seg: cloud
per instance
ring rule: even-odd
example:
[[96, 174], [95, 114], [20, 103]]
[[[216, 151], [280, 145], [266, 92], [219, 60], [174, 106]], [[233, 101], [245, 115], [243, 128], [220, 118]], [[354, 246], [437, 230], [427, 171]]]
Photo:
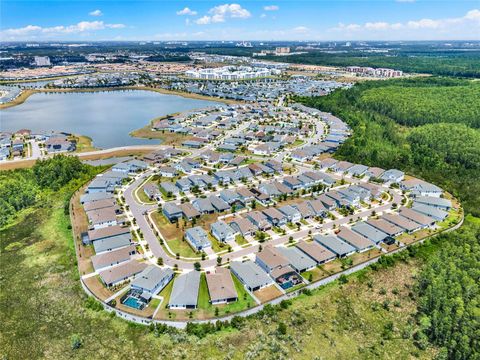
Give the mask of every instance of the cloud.
[[243, 8], [238, 4], [223, 4], [212, 8], [208, 11], [208, 15], [205, 15], [194, 22], [199, 25], [204, 25], [214, 23], [221, 23], [225, 22], [228, 18], [245, 19], [251, 17], [251, 13], [247, 9]]
[[196, 20], [195, 23], [199, 25], [203, 25], [210, 24], [211, 22], [211, 17], [206, 15]]
[[78, 34], [107, 29], [120, 29], [125, 28], [125, 24], [106, 24], [102, 21], [82, 21], [76, 24], [67, 26], [62, 25], [50, 27], [43, 27], [35, 25], [30, 25], [20, 28], [11, 28], [0, 31], [0, 39], [10, 40], [8, 41], [27, 39], [39, 39], [57, 37], [64, 35]]
[[401, 3], [413, 3], [417, 1], [415, 0], [396, 0], [396, 2]]
[[346, 24], [340, 23], [334, 28], [330, 29], [331, 32], [341, 33], [347, 38], [360, 38], [364, 39], [373, 38], [379, 39], [379, 37], [394, 39], [451, 39], [455, 38], [459, 39], [464, 38], [479, 38], [480, 24], [480, 9], [474, 9], [467, 12], [465, 16], [439, 19], [433, 19], [427, 18], [393, 23], [381, 21], [375, 22], [367, 22], [363, 24]]
[[268, 16], [266, 14], [262, 13], [260, 16], [260, 18], [265, 18]]
[[186, 7], [185, 8], [181, 10], [176, 12], [177, 15], [182, 16], [193, 16], [197, 15], [197, 11], [191, 10], [190, 8]]
[[265, 6], [262, 8], [266, 11], [278, 11], [279, 9], [280, 8], [276, 5], [267, 5], [269, 6]]
[[307, 32], [308, 32], [309, 29], [307, 27], [303, 26], [300, 26], [293, 28], [292, 31], [298, 34], [303, 34]]
[[88, 13], [90, 14], [88, 15], [98, 17], [103, 15], [102, 11], [98, 9], [95, 10]]

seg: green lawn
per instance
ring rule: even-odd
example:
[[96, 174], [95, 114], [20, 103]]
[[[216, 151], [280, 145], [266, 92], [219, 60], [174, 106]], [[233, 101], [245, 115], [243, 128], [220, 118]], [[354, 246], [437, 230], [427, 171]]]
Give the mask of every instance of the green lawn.
[[222, 252], [227, 251], [228, 247], [228, 245], [224, 244], [225, 243], [219, 241], [209, 234], [208, 235], [209, 239], [212, 245], [212, 248], [215, 253], [219, 253]]
[[142, 185], [136, 192], [137, 197], [140, 201], [141, 202], [151, 204], [157, 203], [156, 202], [155, 200], [151, 200], [146, 194], [143, 189], [144, 189], [144, 185]]
[[184, 240], [181, 238], [176, 238], [167, 241], [169, 247], [174, 254], [178, 253], [183, 257], [196, 258], [200, 258], [200, 255], [196, 253], [186, 240]]
[[235, 242], [240, 246], [242, 246], [246, 244], [248, 244], [248, 242], [242, 235], [238, 234], [237, 234], [235, 238]]
[[[311, 282], [314, 282], [328, 275], [328, 274], [321, 269], [317, 267], [314, 268], [308, 271], [302, 272], [301, 275], [304, 279]], [[312, 280], [310, 281], [310, 275], [312, 276]]]

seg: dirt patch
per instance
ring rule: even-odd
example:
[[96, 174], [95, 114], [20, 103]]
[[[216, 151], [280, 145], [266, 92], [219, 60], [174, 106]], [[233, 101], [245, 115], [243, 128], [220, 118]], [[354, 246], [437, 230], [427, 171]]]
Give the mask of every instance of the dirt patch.
[[283, 295], [281, 291], [274, 285], [270, 285], [270, 286], [264, 288], [256, 291], [254, 293], [255, 297], [261, 301], [263, 303], [267, 302], [280, 296]]

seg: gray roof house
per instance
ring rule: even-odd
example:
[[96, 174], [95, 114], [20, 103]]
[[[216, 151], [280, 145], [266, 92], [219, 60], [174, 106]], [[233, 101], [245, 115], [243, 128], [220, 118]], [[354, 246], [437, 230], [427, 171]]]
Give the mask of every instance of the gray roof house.
[[194, 309], [197, 307], [198, 293], [201, 273], [197, 271], [192, 271], [181, 275], [176, 278], [173, 284], [172, 292], [169, 299], [168, 307], [172, 309]]
[[168, 202], [163, 205], [162, 211], [166, 218], [171, 222], [173, 222], [181, 218], [183, 214], [182, 209], [179, 207], [173, 202]]
[[93, 241], [93, 243], [96, 254], [99, 254], [108, 251], [113, 251], [113, 250], [128, 246], [132, 244], [132, 237], [130, 232], [126, 233]]
[[448, 212], [439, 209], [439, 208], [431, 206], [420, 204], [415, 204], [412, 208], [412, 210], [422, 214], [430, 217], [433, 218], [438, 221], [442, 221], [448, 216]]
[[231, 205], [232, 204], [240, 200], [240, 196], [235, 192], [230, 190], [222, 190], [219, 194], [220, 198], [226, 202]]
[[414, 208], [417, 205], [425, 205], [440, 209], [445, 211], [449, 211], [451, 209], [452, 205], [451, 201], [447, 199], [437, 197], [417, 196], [419, 197], [415, 197], [413, 204]]
[[185, 238], [190, 244], [194, 249], [199, 251], [205, 248], [210, 247], [211, 247], [211, 244], [208, 238], [208, 235], [202, 227], [198, 226], [195, 227], [191, 228], [190, 228], [185, 231]]
[[301, 272], [306, 271], [315, 267], [316, 266], [316, 262], [304, 253], [295, 247], [278, 247], [277, 250], [287, 259], [289, 263], [297, 272]]
[[275, 226], [281, 226], [286, 224], [288, 220], [287, 216], [286, 215], [275, 208], [273, 207], [269, 207], [271, 208], [267, 208], [262, 211], [266, 216], [268, 220], [269, 221]]
[[368, 168], [367, 166], [361, 164], [357, 164], [355, 165], [354, 165], [347, 170], [347, 173], [352, 176], [361, 176], [365, 174], [367, 172]]
[[284, 205], [286, 206], [279, 207], [278, 210], [279, 211], [286, 216], [288, 221], [293, 223], [298, 222], [301, 220], [302, 216], [299, 210], [298, 210], [292, 206], [288, 205]]
[[386, 239], [388, 236], [387, 234], [371, 226], [364, 222], [360, 222], [354, 225], [353, 225], [351, 229], [356, 232], [377, 244]]
[[227, 242], [234, 241], [235, 239], [235, 230], [234, 230], [228, 225], [223, 221], [218, 221], [216, 222], [211, 224], [210, 228], [211, 230], [212, 235], [218, 240], [222, 242]]
[[198, 198], [194, 200], [193, 200], [192, 204], [194, 208], [195, 208], [202, 214], [211, 214], [215, 212], [215, 209], [212, 204], [210, 200], [206, 198]]
[[344, 257], [355, 253], [356, 249], [352, 246], [333, 235], [313, 235], [314, 242], [315, 241], [322, 245], [329, 250], [335, 253], [339, 257]]
[[384, 172], [380, 177], [380, 179], [387, 183], [400, 183], [404, 178], [405, 173], [401, 171], [396, 169], [389, 169]]
[[220, 198], [214, 195], [212, 195], [208, 197], [208, 199], [211, 203], [211, 204], [215, 209], [218, 212], [222, 212], [230, 209], [230, 208], [229, 204]]
[[231, 270], [234, 275], [245, 285], [247, 289], [251, 291], [255, 291], [267, 286], [273, 283], [273, 281], [264, 270], [263, 270], [255, 263], [251, 261], [241, 262], [237, 261], [233, 261], [231, 264]]
[[180, 192], [179, 188], [175, 186], [172, 182], [161, 182], [160, 185], [160, 189], [163, 190], [166, 194], [171, 193], [172, 195], [176, 195]]
[[149, 293], [150, 295], [154, 295], [161, 291], [170, 281], [174, 276], [174, 272], [169, 268], [160, 268], [154, 265], [150, 265], [141, 272], [141, 273], [137, 275], [135, 279], [131, 283], [131, 288], [140, 291]]
[[340, 226], [340, 231], [335, 235], [340, 239], [354, 247], [358, 252], [366, 251], [374, 247], [374, 243], [363, 236], [355, 232], [344, 226]]
[[82, 195], [81, 194], [80, 200], [81, 204], [89, 203], [89, 202], [101, 200], [105, 199], [109, 199], [113, 198], [113, 194], [112, 193], [102, 192], [97, 192], [95, 193], [90, 193]]

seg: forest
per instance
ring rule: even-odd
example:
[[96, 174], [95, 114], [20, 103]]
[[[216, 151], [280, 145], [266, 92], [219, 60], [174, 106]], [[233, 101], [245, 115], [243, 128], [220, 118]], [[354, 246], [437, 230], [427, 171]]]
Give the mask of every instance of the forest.
[[13, 171], [0, 173], [0, 228], [4, 226], [15, 217], [18, 212], [36, 204], [40, 204], [45, 201], [51, 191], [57, 191], [66, 184], [73, 180], [80, 182], [87, 176], [96, 171], [92, 167], [85, 165], [76, 157], [54, 156], [53, 158], [37, 161], [35, 165], [30, 169], [21, 169]]
[[480, 128], [480, 83], [474, 83], [464, 86], [456, 86], [444, 87], [440, 86], [412, 87], [391, 86], [368, 90], [362, 93], [359, 101], [368, 109], [373, 109], [379, 113], [386, 115], [394, 119], [400, 124], [408, 126], [413, 126], [422, 125], [427, 123], [448, 122], [463, 123], [471, 127]]
[[[331, 112], [348, 122], [353, 130], [353, 136], [337, 151], [336, 156], [367, 165], [389, 168], [398, 167], [403, 170], [437, 184], [460, 198], [466, 210], [476, 216], [480, 216], [480, 183], [476, 180], [480, 178], [479, 146], [480, 130], [461, 124], [454, 124], [455, 113], [460, 113], [463, 108], [463, 97], [449, 104], [451, 117], [442, 114], [441, 107], [432, 107], [431, 119], [437, 119], [436, 123], [413, 127], [400, 125], [400, 122], [415, 123], [406, 119], [394, 118], [395, 112], [390, 116], [379, 112], [376, 108], [381, 108], [391, 100], [376, 95], [393, 86], [399, 88], [398, 97], [404, 92], [416, 91], [421, 100], [405, 103], [402, 112], [406, 114], [414, 113], [421, 102], [426, 101], [422, 89], [445, 88], [445, 97], [449, 96], [449, 90], [455, 94], [458, 87], [465, 87], [468, 81], [439, 78], [425, 78], [382, 81], [374, 81], [355, 85], [352, 89], [337, 91], [326, 97], [308, 98], [296, 98], [306, 104]], [[378, 103], [373, 105], [361, 101], [365, 92], [378, 98]]]
[[[466, 85], [463, 81], [430, 78], [419, 80], [412, 79], [355, 85], [352, 89], [337, 91], [327, 97], [295, 99], [306, 104], [334, 114], [346, 121], [353, 128], [353, 134], [334, 156], [342, 159], [385, 168], [398, 168], [438, 185], [460, 198], [466, 214], [470, 214], [460, 230], [437, 238], [441, 245], [438, 251], [431, 253], [418, 278], [417, 287], [417, 320], [421, 330], [415, 334], [415, 340], [420, 345], [423, 338], [427, 338], [440, 348], [438, 359], [480, 359], [480, 346], [478, 335], [480, 328], [478, 305], [480, 301], [480, 274], [478, 270], [480, 259], [480, 185], [480, 133], [469, 120], [464, 123], [456, 123], [454, 114], [460, 114], [464, 106], [462, 97], [458, 96], [457, 89]], [[435, 91], [423, 91], [427, 88], [436, 90], [441, 88], [442, 98], [456, 99], [449, 102], [450, 110], [448, 114], [442, 114], [443, 106], [431, 107], [431, 123], [414, 127], [404, 125], [420, 125], [415, 120], [409, 121], [409, 113], [415, 114], [415, 108], [426, 101], [432, 103], [434, 99], [425, 99], [428, 95], [435, 96]], [[384, 95], [398, 83], [397, 93], [393, 95], [401, 98], [406, 91], [411, 100], [403, 104], [402, 112], [382, 111], [391, 100]], [[379, 103], [360, 101], [365, 94]]]

